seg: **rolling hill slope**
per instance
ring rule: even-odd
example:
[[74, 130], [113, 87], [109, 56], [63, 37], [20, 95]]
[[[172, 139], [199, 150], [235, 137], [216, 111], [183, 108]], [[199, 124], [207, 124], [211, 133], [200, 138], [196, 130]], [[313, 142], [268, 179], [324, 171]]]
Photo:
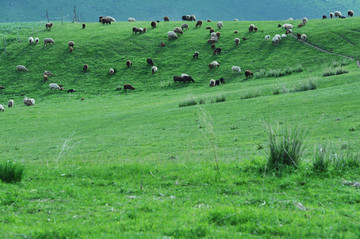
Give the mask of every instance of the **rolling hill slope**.
[[[358, 28], [360, 17], [350, 19], [312, 20], [303, 28], [294, 28], [294, 33], [307, 33], [308, 42], [330, 52], [348, 56], [354, 60], [320, 51], [288, 35], [277, 46], [264, 39], [265, 35], [283, 34], [284, 30], [276, 26], [287, 21], [257, 22], [225, 22], [217, 46], [222, 48], [222, 54], [214, 56], [208, 43], [209, 33], [206, 26], [215, 27], [216, 22], [206, 23], [196, 30], [194, 21], [176, 41], [167, 41], [167, 32], [183, 22], [161, 22], [156, 29], [150, 29], [150, 21], [133, 23], [121, 22], [103, 26], [97, 23], [86, 23], [85, 30], [78, 24], [56, 22], [52, 30], [47, 32], [42, 23], [0, 24], [0, 35], [6, 39], [6, 53], [0, 48], [0, 85], [5, 87], [0, 93], [0, 104], [5, 105], [10, 98], [15, 99], [15, 106], [0, 113], [0, 164], [9, 160], [25, 166], [25, 174], [21, 182], [10, 184], [0, 181], [0, 237], [7, 238], [198, 238], [275, 237], [298, 238], [336, 237], [355, 238], [359, 233], [358, 188], [345, 185], [343, 179], [357, 182], [360, 169], [359, 143], [360, 137], [359, 110], [360, 70], [356, 63], [359, 58], [360, 41]], [[283, 171], [267, 167], [268, 148], [266, 123], [282, 128], [291, 127], [306, 131], [305, 151], [298, 169], [287, 168]], [[327, 172], [317, 172], [313, 168], [314, 151], [325, 147], [331, 163]], [[28, 36], [55, 39], [55, 45], [47, 46], [27, 44]], [[186, 72], [195, 79], [195, 83], [174, 83], [172, 77]], [[49, 82], [63, 84], [65, 89], [77, 89], [75, 93], [69, 94], [65, 91], [49, 91]], [[227, 84], [209, 88], [209, 80], [224, 77]], [[145, 60], [150, 56], [159, 70], [154, 76]], [[133, 26], [149, 28], [146, 34], [134, 35], [131, 30]], [[36, 104], [30, 107], [23, 106], [24, 95], [35, 98]], [[131, 92], [117, 91], [125, 83], [131, 83], [137, 90]], [[56, 74], [47, 82], [43, 83], [43, 73], [46, 69]], [[20, 64], [26, 65], [30, 72], [17, 72], [15, 67]], [[221, 67], [210, 70], [207, 65], [215, 59]], [[255, 33], [248, 33], [248, 26], [253, 23], [260, 29]], [[255, 77], [245, 80], [244, 70], [252, 70]], [[230, 72], [233, 65], [241, 66], [242, 74]], [[75, 42], [74, 52], [70, 53], [67, 44], [70, 39]], [[234, 37], [248, 38], [235, 47]], [[323, 77], [334, 69], [344, 74]], [[195, 51], [201, 52], [198, 61], [191, 58]], [[108, 70], [112, 67], [118, 72], [109, 77]], [[134, 65], [128, 69], [125, 62], [129, 58]], [[85, 73], [82, 69], [84, 64], [89, 64], [89, 71]], [[160, 47], [162, 40], [167, 46]]]

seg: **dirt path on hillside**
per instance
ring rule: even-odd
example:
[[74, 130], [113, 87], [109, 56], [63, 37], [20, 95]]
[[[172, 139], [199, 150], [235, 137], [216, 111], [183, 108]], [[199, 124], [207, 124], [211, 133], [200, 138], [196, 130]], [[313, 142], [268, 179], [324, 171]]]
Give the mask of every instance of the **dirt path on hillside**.
[[[320, 51], [321, 51], [331, 54], [343, 57], [348, 59], [355, 60], [355, 58], [349, 56], [343, 55], [337, 53], [331, 52], [322, 48], [320, 48], [320, 47], [303, 40], [298, 38], [295, 34], [291, 33], [292, 36], [299, 41], [316, 49]], [[357, 62], [356, 61], [358, 67], [360, 68], [360, 62], [358, 59]]]

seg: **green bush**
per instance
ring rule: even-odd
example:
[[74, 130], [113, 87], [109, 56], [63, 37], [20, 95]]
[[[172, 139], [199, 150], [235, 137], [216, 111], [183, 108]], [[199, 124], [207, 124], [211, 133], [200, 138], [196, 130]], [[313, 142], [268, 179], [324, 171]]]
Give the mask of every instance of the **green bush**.
[[218, 95], [216, 98], [211, 100], [211, 103], [217, 103], [226, 101], [226, 97], [223, 95]]
[[287, 166], [298, 167], [301, 161], [304, 149], [304, 143], [306, 132], [297, 128], [291, 129], [288, 127], [280, 132], [276, 131], [270, 126], [268, 126], [267, 133], [268, 133], [269, 147], [268, 165], [271, 167], [280, 168], [287, 165]]
[[24, 167], [21, 165], [14, 163], [10, 161], [7, 161], [7, 162], [0, 164], [0, 180], [4, 181], [2, 182], [11, 183], [20, 182], [22, 179], [24, 171]]
[[348, 73], [348, 69], [347, 71], [344, 67], [331, 68], [331, 67], [327, 69], [323, 72], [323, 77], [335, 75], [338, 75]]
[[195, 105], [197, 104], [196, 99], [192, 96], [182, 102], [180, 104], [179, 102], [179, 107], [183, 107]]
[[312, 168], [314, 172], [325, 172], [329, 169], [331, 162], [328, 157], [327, 154], [327, 150], [325, 146], [321, 146], [320, 148], [315, 151], [315, 155], [313, 160], [312, 163]]

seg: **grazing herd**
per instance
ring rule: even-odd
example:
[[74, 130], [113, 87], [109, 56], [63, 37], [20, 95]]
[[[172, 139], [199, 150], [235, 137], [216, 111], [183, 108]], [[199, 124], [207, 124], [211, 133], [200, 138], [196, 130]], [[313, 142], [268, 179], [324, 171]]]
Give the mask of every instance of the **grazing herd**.
[[[220, 47], [216, 47], [215, 43], [219, 41], [221, 34], [210, 27], [206, 27], [210, 34], [210, 39], [207, 41], [213, 50], [213, 55], [220, 55], [222, 50]], [[189, 24], [185, 23], [180, 27], [176, 27], [171, 31], [167, 31], [168, 40], [174, 40], [178, 39], [178, 36], [184, 34], [184, 30], [189, 30]], [[272, 44], [277, 44], [289, 34], [292, 34], [293, 29], [293, 25], [288, 23], [283, 25], [279, 24], [277, 25], [287, 31], [286, 34], [276, 34], [272, 39]], [[181, 82], [186, 83], [195, 82], [193, 78], [186, 74], [181, 74], [183, 75], [173, 77], [174, 82]], [[107, 16], [99, 16], [99, 22], [105, 25], [116, 21], [113, 17]], [[154, 60], [148, 57], [146, 61], [149, 66], [150, 64], [152, 74], [158, 73], [158, 67], [154, 65]], [[218, 80], [211, 79], [209, 85], [211, 88], [225, 83], [225, 79], [223, 77]], [[146, 27], [138, 28], [133, 26], [132, 30], [134, 34], [141, 34], [146, 33], [147, 29]], [[50, 90], [64, 90], [63, 86], [56, 83], [50, 83], [49, 86]], [[340, 11], [330, 12], [330, 18], [345, 18]], [[35, 99], [25, 97], [23, 102], [27, 106], [35, 105]], [[195, 15], [185, 15], [181, 18], [185, 21], [196, 21]], [[208, 64], [210, 70], [220, 67], [220, 64], [215, 60]], [[53, 72], [45, 71], [43, 75], [44, 82], [48, 81], [49, 77], [53, 76]], [[44, 44], [45, 48], [49, 44], [55, 44], [55, 41], [51, 38], [44, 38]], [[28, 41], [30, 45], [39, 43], [39, 38], [28, 37]], [[28, 69], [23, 65], [17, 65], [15, 70], [23, 72], [28, 72]], [[297, 26], [300, 27], [304, 27], [308, 22], [308, 18], [304, 17]], [[230, 70], [234, 73], [241, 73], [241, 70], [240, 66], [232, 66]], [[258, 28], [253, 23], [248, 28], [249, 32], [258, 32]], [[123, 84], [123, 90], [136, 90], [133, 86], [129, 84]], [[305, 42], [308, 38], [306, 34], [301, 34], [297, 33], [296, 36]], [[68, 41], [68, 46], [71, 53], [75, 45], [75, 41]], [[245, 74], [246, 80], [254, 75], [250, 70], [246, 70]], [[219, 31], [224, 27], [224, 22], [220, 21], [216, 25]], [[117, 71], [111, 67], [108, 71], [109, 75], [114, 75]], [[202, 27], [203, 23], [200, 19], [196, 23], [195, 27], [198, 28]], [[83, 72], [88, 72], [89, 68], [88, 64], [83, 64]], [[10, 99], [8, 102], [8, 107], [10, 108], [14, 106], [14, 100]], [[51, 30], [53, 23], [46, 23], [45, 25], [46, 29]], [[200, 54], [197, 50], [193, 55], [193, 59], [198, 59]], [[234, 38], [235, 46], [240, 45], [240, 38]], [[152, 28], [156, 28], [158, 22], [152, 21], [150, 24]], [[348, 17], [354, 16], [354, 10], [348, 10]], [[127, 60], [126, 65], [129, 69], [133, 63], [129, 60]], [[270, 34], [265, 36], [265, 41], [269, 41], [271, 38]], [[136, 22], [135, 18], [129, 17], [128, 22]], [[165, 16], [163, 21], [167, 22], [170, 21], [169, 17]], [[0, 103], [0, 111], [4, 111], [6, 109]], [[70, 93], [77, 92], [73, 89], [70, 89], [66, 92]], [[327, 19], [327, 15], [323, 15], [322, 19]], [[82, 29], [85, 29], [86, 25], [82, 23]], [[161, 42], [160, 46], [165, 47], [164, 42]], [[234, 35], [238, 33], [238, 31], [234, 31]], [[249, 40], [246, 38], [242, 38], [242, 40]], [[293, 21], [293, 19], [289, 19], [289, 21]], [[211, 20], [207, 20], [207, 22], [211, 22]], [[0, 87], [0, 89], [4, 89], [4, 87]]]

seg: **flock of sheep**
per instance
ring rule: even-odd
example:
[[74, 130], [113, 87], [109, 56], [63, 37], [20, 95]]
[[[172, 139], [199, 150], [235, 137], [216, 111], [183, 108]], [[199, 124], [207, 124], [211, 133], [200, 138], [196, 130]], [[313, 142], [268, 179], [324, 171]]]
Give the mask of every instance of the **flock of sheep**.
[[[210, 38], [207, 42], [211, 44], [211, 48], [215, 49], [212, 54], [216, 55], [221, 54], [221, 48], [215, 46], [221, 36], [221, 32], [216, 32], [210, 27], [205, 28], [210, 31]], [[286, 23], [278, 26], [286, 30], [286, 34], [276, 34], [272, 39], [272, 44], [278, 44], [282, 38], [285, 38], [288, 34], [292, 34], [293, 26], [294, 25]], [[178, 39], [178, 34], [182, 35], [185, 29], [189, 29], [189, 25], [185, 22], [181, 27], [177, 27], [167, 33], [168, 40], [174, 40]], [[173, 76], [174, 82], [182, 82], [186, 83], [191, 82], [195, 82], [193, 78], [185, 73], [180, 76]], [[108, 16], [99, 16], [99, 22], [103, 24], [111, 24], [111, 22], [116, 22], [115, 18]], [[211, 87], [217, 86], [225, 83], [225, 78], [221, 78], [218, 80], [211, 79], [209, 85]], [[151, 58], [147, 58], [147, 64], [151, 66], [152, 75], [159, 71]], [[50, 83], [49, 86], [50, 90], [64, 90], [63, 86], [56, 83]], [[35, 99], [25, 97], [23, 102], [27, 107], [35, 104]], [[195, 15], [186, 15], [181, 18], [185, 21], [196, 21], [196, 19]], [[217, 61], [213, 61], [208, 64], [209, 70], [221, 66]], [[146, 33], [146, 27], [141, 28], [133, 27], [133, 33]], [[330, 18], [336, 17], [341, 18], [345, 18], [339, 11], [335, 11], [335, 13], [330, 12]], [[55, 41], [51, 38], [45, 38], [43, 42], [45, 47], [49, 44], [55, 44]], [[39, 44], [39, 38], [28, 37], [29, 44]], [[45, 82], [53, 75], [50, 71], [45, 71], [43, 77]], [[136, 90], [133, 86], [129, 84], [123, 84], [123, 90]], [[23, 65], [16, 66], [17, 71], [28, 72], [28, 69]], [[241, 68], [238, 66], [232, 66], [231, 69], [233, 73], [241, 73]], [[70, 53], [74, 50], [75, 42], [73, 41], [69, 41], [68, 44]], [[306, 25], [308, 20], [305, 16], [297, 27], [302, 27]], [[257, 32], [258, 28], [252, 23], [249, 27], [249, 32]], [[297, 38], [307, 41], [307, 34], [297, 34]], [[249, 70], [245, 70], [245, 74], [246, 78], [252, 77], [253, 73]], [[223, 28], [224, 24], [221, 20], [216, 25], [219, 31]], [[10, 108], [14, 105], [14, 101], [11, 98], [8, 103], [8, 107]], [[51, 30], [53, 23], [46, 23], [45, 28]], [[200, 54], [198, 51], [193, 54], [193, 59], [198, 59]], [[108, 72], [111, 76], [117, 72], [111, 67]], [[240, 38], [235, 38], [234, 41], [236, 46], [240, 44]], [[347, 15], [351, 17], [354, 16], [354, 11], [350, 10], [349, 10]], [[158, 22], [152, 21], [151, 26], [152, 28], [156, 28]], [[129, 69], [132, 65], [132, 62], [127, 59], [126, 64]], [[88, 71], [89, 66], [86, 63], [83, 67], [84, 72]], [[197, 21], [196, 23], [196, 28], [202, 26], [202, 21]], [[271, 39], [271, 35], [266, 35], [264, 40], [268, 41]], [[135, 22], [135, 18], [129, 18], [128, 22]], [[0, 103], [0, 111], [5, 111], [4, 107]], [[73, 89], [69, 89], [68, 93], [77, 92]], [[164, 17], [164, 21], [170, 21], [168, 16]], [[161, 42], [160, 46], [165, 47], [164, 42]], [[82, 28], [85, 29], [85, 24], [82, 24]], [[288, 21], [294, 21], [291, 17]], [[242, 38], [243, 41], [247, 40], [246, 38]], [[324, 14], [323, 19], [327, 18]], [[211, 20], [207, 20], [207, 22], [211, 22]], [[238, 31], [234, 31], [234, 33], [238, 33]]]

